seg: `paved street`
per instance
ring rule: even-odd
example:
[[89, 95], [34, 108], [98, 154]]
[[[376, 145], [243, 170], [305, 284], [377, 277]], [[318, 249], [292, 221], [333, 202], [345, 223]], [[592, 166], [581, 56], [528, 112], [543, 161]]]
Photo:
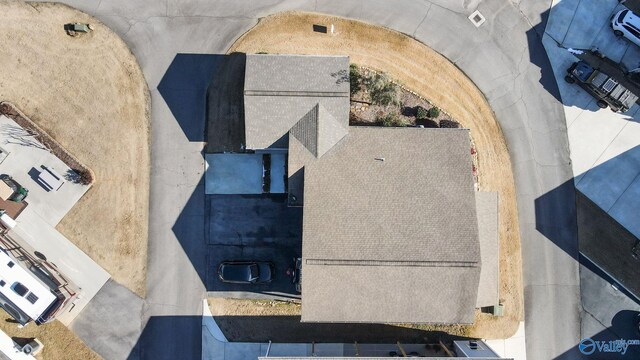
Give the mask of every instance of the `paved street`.
[[[592, 338], [593, 340], [606, 341], [622, 339], [636, 339], [640, 338], [637, 327], [636, 322], [640, 312], [640, 301], [632, 298], [627, 294], [611, 286], [614, 281], [587, 260], [587, 266], [581, 266], [580, 271], [581, 283], [583, 290], [582, 300], [583, 306], [581, 333], [582, 338]], [[626, 354], [622, 356], [615, 354], [598, 354], [599, 359], [640, 359], [640, 346], [630, 346]]]
[[[573, 347], [579, 342], [579, 283], [576, 256], [575, 215], [571, 193], [562, 184], [573, 179], [563, 111], [551, 69], [540, 42], [543, 14], [549, 7], [548, 1], [520, 1], [518, 7], [502, 0], [367, 1], [361, 0], [305, 1], [301, 0], [235, 1], [208, 0], [138, 1], [64, 1], [95, 16], [116, 31], [129, 45], [141, 65], [151, 90], [152, 102], [152, 161], [150, 229], [146, 325], [139, 345], [143, 359], [200, 359], [200, 324], [187, 320], [201, 314], [205, 287], [201, 279], [203, 266], [194, 254], [204, 251], [204, 193], [201, 180], [203, 169], [203, 142], [188, 138], [192, 130], [204, 132], [203, 119], [183, 119], [179, 125], [156, 87], [177, 53], [223, 54], [235, 39], [254, 25], [259, 17], [280, 11], [296, 9], [334, 14], [376, 23], [412, 35], [456, 63], [483, 91], [495, 112], [506, 137], [513, 163], [518, 200], [524, 267], [527, 347], [529, 360], [552, 359]], [[475, 28], [466, 17], [477, 8], [488, 20], [479, 28]], [[535, 200], [548, 193], [556, 194], [537, 207]]]

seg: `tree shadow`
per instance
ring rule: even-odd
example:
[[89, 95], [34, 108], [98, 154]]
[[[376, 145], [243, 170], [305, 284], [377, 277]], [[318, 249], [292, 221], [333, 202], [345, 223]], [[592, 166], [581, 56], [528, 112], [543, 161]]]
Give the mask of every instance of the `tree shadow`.
[[0, 132], [5, 140], [4, 139], [5, 144], [12, 144], [21, 146], [30, 147], [46, 151], [51, 151], [36, 139], [36, 137], [38, 134], [32, 131], [28, 130], [16, 125], [5, 124], [0, 127]]

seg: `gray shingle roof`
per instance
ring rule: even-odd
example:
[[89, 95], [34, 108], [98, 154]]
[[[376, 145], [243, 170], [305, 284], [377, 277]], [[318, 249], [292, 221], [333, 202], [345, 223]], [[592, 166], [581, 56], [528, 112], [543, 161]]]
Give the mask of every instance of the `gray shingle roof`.
[[[319, 116], [335, 120], [339, 126], [346, 129], [348, 125], [349, 104], [348, 57], [326, 56], [279, 55], [247, 55], [245, 78], [244, 100], [246, 149], [286, 148], [288, 144], [286, 140], [288, 131], [303, 119], [310, 116]], [[317, 150], [326, 151], [326, 145], [321, 141]], [[319, 110], [312, 111], [319, 103]]]
[[316, 56], [304, 55], [250, 54], [246, 56], [245, 92], [254, 93], [314, 93], [337, 94], [349, 93], [349, 58], [345, 56]]
[[424, 266], [327, 266], [303, 264], [302, 322], [355, 322], [378, 323], [459, 323], [469, 324], [473, 322], [480, 267]]
[[[478, 288], [480, 252], [468, 130], [441, 129], [350, 127], [349, 134], [320, 159], [306, 163], [304, 167], [303, 269], [304, 275], [302, 321], [407, 322], [472, 323]], [[290, 162], [298, 163], [296, 152], [290, 152]]]
[[320, 104], [316, 104], [300, 121], [294, 125], [290, 131], [290, 135], [294, 136], [303, 146], [317, 158], [322, 156], [347, 134], [347, 129], [337, 122], [335, 118]]

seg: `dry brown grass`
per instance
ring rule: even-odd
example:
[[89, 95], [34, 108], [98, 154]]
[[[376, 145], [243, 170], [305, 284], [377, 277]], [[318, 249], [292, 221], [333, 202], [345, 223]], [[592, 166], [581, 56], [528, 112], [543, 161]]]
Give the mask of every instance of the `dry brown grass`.
[[[143, 297], [145, 290], [148, 215], [149, 149], [149, 101], [148, 90], [140, 68], [126, 44], [112, 31], [92, 17], [64, 5], [45, 3], [1, 3], [0, 8], [4, 20], [0, 25], [0, 100], [12, 102], [72, 154], [95, 172], [96, 183], [58, 225], [58, 230], [110, 273], [115, 280]], [[88, 22], [95, 28], [91, 33], [75, 37], [67, 36], [62, 25], [71, 22]]]
[[70, 360], [74, 359], [81, 360], [85, 360], [102, 359], [99, 355], [86, 346], [72, 331], [67, 328], [59, 321], [54, 321], [45, 325], [37, 326], [31, 323], [21, 329], [19, 329], [17, 324], [9, 321], [13, 318], [0, 308], [0, 330], [4, 331], [9, 337], [28, 338], [36, 338], [44, 344], [43, 350], [38, 354], [37, 358], [44, 360]]
[[214, 316], [231, 316], [235, 315], [250, 316], [301, 316], [301, 305], [298, 303], [284, 301], [266, 300], [229, 299], [219, 298], [209, 298], [208, 301], [209, 308]]
[[[448, 60], [425, 45], [405, 35], [385, 28], [347, 19], [319, 14], [292, 12], [286, 12], [261, 19], [257, 25], [234, 43], [228, 52], [350, 55], [351, 62], [384, 72], [409, 89], [419, 94], [448, 113], [465, 127], [470, 129], [477, 148], [479, 161], [479, 188], [483, 191], [498, 191], [500, 198], [500, 297], [505, 306], [505, 317], [496, 318], [478, 312], [473, 327], [444, 327], [450, 331], [486, 338], [505, 338], [515, 333], [519, 321], [523, 320], [523, 296], [520, 242], [514, 181], [509, 154], [502, 132], [487, 101], [476, 85]], [[336, 33], [332, 35], [312, 32], [312, 24], [334, 24]]]

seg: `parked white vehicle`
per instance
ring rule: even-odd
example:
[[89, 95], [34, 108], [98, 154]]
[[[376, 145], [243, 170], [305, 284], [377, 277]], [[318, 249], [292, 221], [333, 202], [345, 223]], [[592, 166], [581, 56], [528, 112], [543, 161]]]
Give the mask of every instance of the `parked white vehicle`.
[[615, 35], [619, 37], [624, 37], [635, 44], [640, 46], [640, 18], [631, 11], [627, 9], [620, 11], [614, 15], [611, 19], [610, 27], [611, 27]]

